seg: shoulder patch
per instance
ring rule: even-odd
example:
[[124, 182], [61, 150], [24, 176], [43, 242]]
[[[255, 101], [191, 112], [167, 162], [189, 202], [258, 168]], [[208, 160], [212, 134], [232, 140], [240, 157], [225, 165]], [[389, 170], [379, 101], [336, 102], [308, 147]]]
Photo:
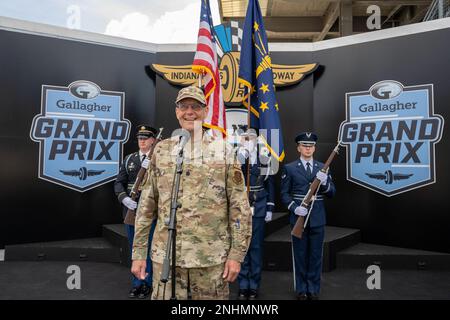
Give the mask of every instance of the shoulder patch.
[[232, 179], [234, 183], [239, 185], [239, 183], [240, 185], [243, 181], [242, 173], [240, 169], [236, 169], [236, 167], [234, 170]]

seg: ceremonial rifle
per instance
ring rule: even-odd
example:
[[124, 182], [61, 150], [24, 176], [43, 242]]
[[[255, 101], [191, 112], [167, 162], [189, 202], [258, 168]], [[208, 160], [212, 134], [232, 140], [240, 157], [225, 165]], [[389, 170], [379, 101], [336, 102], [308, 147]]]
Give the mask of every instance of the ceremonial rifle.
[[[312, 212], [310, 206], [311, 202], [313, 202], [316, 195], [320, 186], [321, 181], [316, 177], [312, 183], [304, 199], [301, 204], [301, 206], [309, 210], [308, 218], [305, 222], [305, 216], [299, 216], [294, 227], [291, 232], [292, 235], [298, 238], [302, 238], [302, 235], [308, 221], [309, 216]], [[330, 165], [334, 158], [338, 153], [340, 145], [340, 141], [338, 143], [331, 153], [321, 170], [322, 172], [327, 173]]]

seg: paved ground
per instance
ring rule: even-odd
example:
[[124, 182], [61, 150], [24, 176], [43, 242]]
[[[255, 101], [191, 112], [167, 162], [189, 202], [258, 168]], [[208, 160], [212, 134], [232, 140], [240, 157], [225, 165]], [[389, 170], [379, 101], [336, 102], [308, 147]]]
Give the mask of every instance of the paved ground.
[[[129, 288], [130, 280], [129, 269], [118, 264], [110, 263], [78, 262], [0, 262], [0, 299], [113, 299], [125, 299]], [[357, 299], [381, 300], [402, 299], [441, 299], [450, 300], [450, 272], [424, 270], [424, 271], [381, 270], [381, 290], [368, 290], [366, 285], [367, 275], [364, 270], [356, 269], [340, 269], [323, 274], [321, 299], [326, 300]], [[289, 300], [294, 298], [292, 274], [285, 272], [264, 272], [261, 290], [260, 298], [270, 300]], [[66, 284], [68, 276], [67, 267], [73, 264], [81, 268], [81, 290], [68, 290]], [[231, 284], [232, 298], [236, 297], [237, 285]]]

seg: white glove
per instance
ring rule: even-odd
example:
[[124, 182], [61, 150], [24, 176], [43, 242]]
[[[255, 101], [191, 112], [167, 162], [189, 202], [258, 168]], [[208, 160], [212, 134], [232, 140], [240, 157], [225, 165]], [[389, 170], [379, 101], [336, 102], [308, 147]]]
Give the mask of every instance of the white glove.
[[129, 197], [125, 197], [122, 201], [122, 202], [127, 208], [131, 210], [135, 210], [137, 207], [137, 202], [133, 200]]
[[322, 185], [326, 185], [328, 177], [329, 176], [325, 173], [321, 171], [318, 171], [316, 175], [317, 179], [319, 179], [320, 180]]
[[260, 150], [260, 155], [264, 157], [268, 157], [266, 158], [270, 157], [270, 152], [267, 147], [263, 146], [265, 147], [261, 147]]
[[249, 140], [244, 142], [244, 146], [250, 153], [253, 152], [256, 146], [256, 145], [255, 141], [251, 140]]
[[142, 161], [141, 166], [142, 168], [147, 169], [148, 169], [149, 163], [150, 161], [148, 157], [147, 157]]
[[[243, 146], [241, 146], [240, 148], [239, 146], [238, 152], [242, 157], [246, 159], [247, 158], [249, 153], [247, 149]], [[245, 162], [244, 160], [243, 162]]]
[[265, 221], [268, 222], [272, 221], [272, 212], [268, 211], [266, 212]]
[[308, 213], [308, 209], [302, 206], [298, 206], [295, 210], [295, 214], [301, 216], [306, 216]]

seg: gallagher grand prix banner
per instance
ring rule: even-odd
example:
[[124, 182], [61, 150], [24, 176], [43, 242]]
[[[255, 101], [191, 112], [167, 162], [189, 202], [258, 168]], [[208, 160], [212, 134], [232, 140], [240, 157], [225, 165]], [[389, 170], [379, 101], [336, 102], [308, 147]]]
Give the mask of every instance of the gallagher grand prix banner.
[[375, 84], [367, 91], [346, 93], [346, 121], [341, 124], [339, 141], [347, 148], [347, 179], [353, 182], [387, 196], [392, 196], [434, 183], [436, 179], [435, 156], [435, 146], [441, 138], [444, 125], [444, 120], [440, 115], [434, 114], [433, 93], [433, 84], [405, 86], [399, 82], [387, 80]]
[[41, 114], [35, 116], [32, 123], [30, 134], [32, 140], [39, 143], [39, 178], [55, 183], [80, 192], [91, 189], [115, 179], [118, 173], [123, 150], [123, 145], [129, 139], [130, 122], [124, 118], [124, 92], [104, 91], [94, 83], [88, 81], [80, 80], [72, 83], [67, 87], [47, 85], [42, 85], [41, 108]]

